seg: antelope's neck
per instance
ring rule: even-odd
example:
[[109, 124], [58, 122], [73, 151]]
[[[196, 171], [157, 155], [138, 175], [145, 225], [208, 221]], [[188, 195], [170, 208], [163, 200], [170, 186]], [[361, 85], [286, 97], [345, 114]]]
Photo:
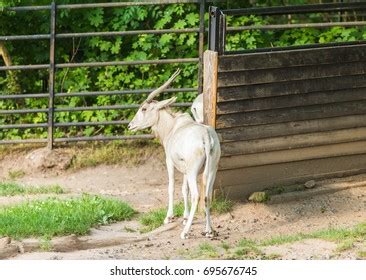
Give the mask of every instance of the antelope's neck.
[[174, 127], [175, 121], [173, 116], [165, 110], [160, 110], [159, 113], [159, 117], [158, 121], [156, 125], [152, 126], [152, 129], [155, 134], [160, 140], [164, 147], [168, 138], [168, 136]]

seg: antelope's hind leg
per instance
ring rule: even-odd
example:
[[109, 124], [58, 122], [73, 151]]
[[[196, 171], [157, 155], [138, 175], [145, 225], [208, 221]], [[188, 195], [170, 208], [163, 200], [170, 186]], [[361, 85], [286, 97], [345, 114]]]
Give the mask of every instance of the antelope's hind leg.
[[185, 175], [183, 175], [182, 193], [184, 201], [184, 209], [183, 220], [183, 224], [184, 226], [187, 222], [189, 216], [189, 212], [188, 195], [189, 191], [188, 186], [187, 176]]

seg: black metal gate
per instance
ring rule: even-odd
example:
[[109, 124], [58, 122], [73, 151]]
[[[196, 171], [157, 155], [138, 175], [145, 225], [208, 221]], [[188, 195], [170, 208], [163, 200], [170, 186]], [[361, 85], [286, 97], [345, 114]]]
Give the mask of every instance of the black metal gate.
[[[169, 89], [168, 92], [202, 92], [202, 62], [204, 47], [205, 28], [204, 19], [206, 2], [211, 2], [204, 0], [172, 0], [156, 1], [152, 0], [147, 2], [124, 2], [56, 5], [53, 1], [51, 5], [43, 6], [32, 6], [14, 7], [6, 8], [7, 10], [17, 12], [27, 12], [47, 10], [50, 11], [50, 34], [44, 34], [25, 35], [7, 36], [0, 36], [0, 41], [14, 41], [18, 40], [22, 41], [35, 40], [50, 40], [50, 49], [49, 64], [1, 66], [0, 71], [48, 69], [49, 75], [49, 93], [41, 93], [13, 95], [0, 95], [0, 100], [11, 100], [29, 98], [48, 98], [48, 108], [42, 109], [32, 109], [0, 110], [0, 115], [13, 114], [26, 114], [43, 113], [47, 114], [48, 122], [35, 124], [8, 123], [0, 126], [0, 130], [7, 129], [48, 128], [48, 139], [30, 139], [8, 140], [0, 140], [0, 144], [29, 143], [47, 143], [48, 147], [52, 148], [55, 143], [62, 142], [108, 140], [143, 139], [153, 138], [151, 135], [133, 135], [107, 136], [56, 138], [54, 136], [55, 127], [88, 126], [121, 125], [127, 125], [129, 120], [121, 120], [98, 122], [55, 122], [55, 113], [62, 112], [101, 110], [122, 110], [138, 108], [139, 104], [84, 107], [62, 108], [55, 108], [55, 97], [90, 96], [135, 94], [149, 93], [152, 89], [88, 92], [59, 93], [55, 92], [55, 73], [58, 69], [84, 67], [96, 67], [128, 65], [161, 64], [199, 63], [199, 75], [198, 88], [191, 87], [187, 88], [177, 88]], [[135, 61], [86, 62], [82, 63], [55, 63], [55, 56], [56, 40], [66, 38], [101, 36], [107, 37], [146, 34], [166, 34], [168, 33], [199, 33], [199, 57]], [[57, 33], [56, 22], [56, 15], [59, 10], [68, 9], [105, 8], [112, 8], [145, 5], [187, 4], [194, 3], [200, 5], [199, 14], [200, 19], [199, 28], [148, 30], [139, 30], [112, 32], [59, 33]], [[181, 107], [187, 107], [191, 105], [190, 103], [179, 103], [174, 106]]]

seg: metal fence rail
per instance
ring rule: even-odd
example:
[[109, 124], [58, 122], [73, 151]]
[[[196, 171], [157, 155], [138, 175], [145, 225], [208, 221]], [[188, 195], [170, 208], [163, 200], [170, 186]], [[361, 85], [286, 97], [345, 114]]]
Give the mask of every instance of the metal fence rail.
[[[225, 51], [226, 39], [226, 34], [230, 32], [238, 32], [252, 30], [282, 30], [298, 28], [326, 28], [338, 26], [347, 27], [366, 26], [366, 21], [333, 22], [317, 23], [280, 24], [254, 25], [235, 27], [228, 27], [226, 23], [226, 16], [246, 16], [250, 15], [265, 16], [290, 15], [295, 14], [322, 13], [332, 13], [366, 11], [366, 2], [349, 3], [334, 3], [324, 4], [302, 5], [285, 6], [277, 7], [252, 8], [240, 9], [232, 9], [222, 10], [216, 7], [210, 7], [209, 16], [209, 49], [216, 51], [220, 54], [232, 54], [236, 53], [247, 52], [246, 50], [242, 51]], [[292, 46], [294, 47], [256, 49], [251, 51], [257, 52], [286, 49], [299, 48], [299, 46]], [[300, 47], [308, 48], [313, 46], [301, 46]], [[328, 44], [331, 45], [338, 45], [336, 44]]]
[[[128, 124], [129, 120], [123, 120], [96, 122], [71, 122], [55, 123], [55, 113], [60, 112], [90, 111], [101, 110], [117, 110], [134, 109], [138, 108], [139, 104], [81, 107], [55, 107], [55, 98], [110, 95], [141, 94], [148, 93], [154, 89], [107, 91], [80, 92], [68, 93], [59, 93], [55, 92], [55, 74], [58, 69], [68, 68], [89, 67], [124, 66], [154, 64], [193, 63], [199, 63], [199, 75], [198, 88], [173, 88], [166, 91], [171, 93], [180, 92], [202, 92], [202, 63], [204, 47], [205, 29], [204, 16], [207, 3], [213, 1], [205, 0], [165, 0], [153, 1], [135, 2], [122, 2], [79, 4], [56, 5], [54, 1], [50, 5], [40, 6], [32, 6], [10, 7], [5, 9], [14, 12], [50, 11], [50, 34], [16, 35], [0, 36], [0, 41], [39, 40], [50, 40], [50, 64], [1, 66], [0, 71], [23, 70], [31, 70], [48, 69], [49, 75], [49, 93], [33, 93], [18, 95], [0, 95], [0, 100], [16, 100], [30, 98], [48, 98], [48, 108], [40, 108], [8, 110], [0, 110], [0, 115], [19, 114], [26, 114], [43, 113], [47, 114], [47, 123], [25, 124], [8, 124], [0, 125], [0, 129], [16, 129], [39, 128], [47, 128], [48, 134], [46, 139], [0, 140], [0, 144], [29, 143], [47, 143], [48, 148], [52, 149], [55, 143], [64, 142], [110, 140], [141, 139], [151, 139], [152, 135], [134, 135], [79, 137], [61, 138], [54, 138], [55, 128], [60, 127], [98, 126], [113, 125], [124, 125]], [[167, 34], [170, 33], [199, 33], [199, 57], [191, 58], [163, 59], [155, 60], [133, 61], [84, 62], [80, 63], [55, 63], [55, 56], [56, 40], [67, 38], [101, 36], [105, 37], [120, 36], [131, 36], [143, 34]], [[194, 3], [199, 5], [200, 21], [198, 28], [175, 29], [147, 30], [141, 30], [98, 32], [70, 33], [57, 33], [56, 22], [57, 11], [63, 9], [82, 9], [105, 8], [115, 8], [135, 6], [178, 4], [188, 4]], [[190, 103], [178, 103], [173, 106], [180, 107], [187, 107], [191, 105]]]

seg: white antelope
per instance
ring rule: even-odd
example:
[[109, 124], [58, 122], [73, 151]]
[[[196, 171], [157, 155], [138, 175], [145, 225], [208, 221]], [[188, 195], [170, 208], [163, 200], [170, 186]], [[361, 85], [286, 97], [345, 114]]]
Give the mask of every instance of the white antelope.
[[196, 122], [201, 123], [203, 123], [204, 122], [203, 117], [203, 94], [199, 94], [195, 99], [191, 107], [191, 111]]
[[[210, 206], [213, 188], [221, 152], [219, 140], [217, 135], [214, 129], [208, 126], [196, 123], [188, 113], [176, 113], [171, 111], [169, 106], [176, 101], [175, 97], [158, 102], [152, 99], [167, 88], [179, 74], [179, 68], [172, 77], [162, 86], [149, 94], [147, 98], [142, 104], [132, 121], [129, 124], [128, 128], [133, 131], [151, 128], [155, 135], [160, 139], [165, 151], [169, 182], [168, 191], [169, 199], [167, 215], [163, 223], [170, 223], [174, 217], [173, 210], [174, 188], [174, 176], [175, 168], [184, 175], [183, 180], [182, 190], [184, 201], [184, 222], [185, 226], [181, 234], [181, 239], [186, 239], [188, 235], [197, 208], [199, 197], [199, 191], [197, 181], [197, 177], [203, 167], [203, 186], [205, 189], [205, 207], [206, 219], [205, 236], [212, 237], [215, 233], [212, 228], [210, 213]], [[191, 210], [188, 209], [188, 186], [191, 196]]]

